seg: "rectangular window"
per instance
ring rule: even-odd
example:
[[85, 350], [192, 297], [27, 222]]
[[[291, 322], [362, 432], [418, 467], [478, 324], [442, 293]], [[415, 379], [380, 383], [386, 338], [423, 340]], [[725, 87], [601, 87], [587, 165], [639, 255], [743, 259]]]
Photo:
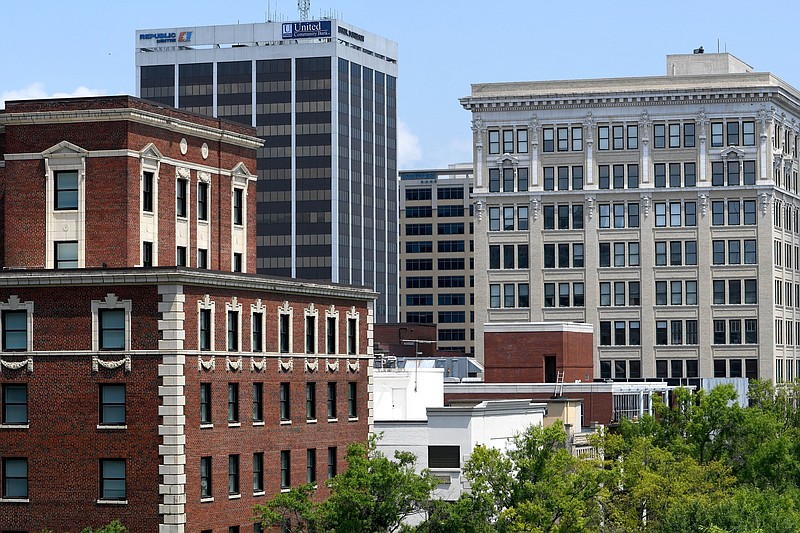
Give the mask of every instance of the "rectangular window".
[[600, 321], [600, 346], [611, 346], [611, 321]]
[[307, 483], [316, 483], [316, 449], [311, 448], [307, 450]]
[[78, 170], [71, 170], [69, 171], [55, 171], [55, 189], [54, 208], [57, 210], [78, 210], [78, 193], [79, 189], [78, 182]]
[[290, 488], [291, 484], [291, 465], [290, 450], [281, 450], [280, 455], [280, 479], [281, 489], [286, 489]]
[[600, 306], [611, 306], [611, 282], [600, 282], [599, 286], [600, 290]]
[[682, 305], [682, 281], [670, 281], [670, 305]]
[[228, 456], [228, 495], [236, 495], [240, 494], [239, 471], [239, 455], [233, 454]]
[[638, 125], [627, 125], [627, 148], [630, 150], [634, 150], [638, 149]]
[[[490, 192], [500, 192], [500, 169], [493, 168], [489, 170], [489, 188]], [[407, 211], [407, 217], [408, 215], [408, 209]]]
[[330, 420], [337, 418], [337, 382], [328, 382], [327, 387], [327, 418]]
[[613, 125], [612, 128], [613, 150], [620, 150], [624, 149], [624, 129], [622, 125]]
[[525, 269], [529, 268], [529, 260], [528, 245], [517, 245], [517, 268], [521, 269]]
[[[559, 297], [559, 307], [569, 307], [570, 303], [570, 288], [569, 283], [558, 283]], [[507, 292], [511, 292], [513, 297], [514, 284], [506, 284], [505, 287]], [[505, 307], [509, 307], [508, 305]]]
[[449, 446], [440, 445], [434, 446], [428, 445], [428, 467], [434, 469], [440, 468], [443, 469], [458, 469], [461, 465], [461, 461], [460, 446], [447, 445]]
[[357, 403], [357, 382], [348, 382], [348, 418], [357, 418], [358, 414]]
[[665, 148], [666, 126], [663, 124], [654, 124], [654, 148]]
[[558, 183], [557, 183], [559, 191], [569, 190], [569, 167], [563, 166], [559, 166], [557, 170], [558, 176]]
[[684, 163], [683, 167], [684, 169], [684, 187], [694, 187], [696, 184], [696, 167], [695, 163]]
[[264, 453], [258, 452], [253, 454], [253, 493], [264, 492]]
[[741, 344], [742, 340], [741, 335], [741, 320], [737, 319], [730, 319], [729, 322], [729, 344]]
[[212, 330], [211, 317], [211, 309], [200, 309], [199, 314], [199, 346], [200, 350], [211, 350], [211, 334]]
[[2, 385], [2, 400], [3, 404], [2, 419], [2, 423], [6, 425], [21, 425], [28, 424], [28, 399], [27, 384], [17, 384], [7, 383]]
[[625, 306], [625, 282], [614, 282], [614, 306]]
[[[519, 283], [518, 286], [518, 307], [522, 308], [526, 308], [530, 306], [529, 293], [529, 285], [526, 283]], [[583, 298], [582, 293], [583, 284], [579, 284], [581, 285], [581, 299]], [[583, 305], [581, 302], [581, 306]]]
[[568, 138], [568, 128], [564, 127], [558, 127], [557, 130], [557, 142], [558, 140], [557, 149], [559, 151], [568, 151], [569, 147]]
[[689, 148], [695, 147], [695, 123], [685, 123], [684, 126], [684, 147]]
[[289, 331], [290, 327], [290, 315], [282, 312], [279, 316], [279, 345], [280, 353], [289, 353], [290, 349], [290, 335]]
[[655, 241], [655, 266], [665, 266], [667, 263], [667, 243], [664, 241]]
[[517, 132], [517, 153], [528, 153], [528, 129], [518, 129]]
[[233, 271], [236, 272], [242, 272], [243, 270], [243, 257], [241, 253], [236, 253], [236, 251], [233, 255]]
[[724, 225], [724, 211], [725, 205], [724, 201], [712, 201], [712, 225]]
[[208, 249], [199, 248], [197, 251], [197, 268], [205, 269], [208, 268]]
[[100, 500], [109, 500], [122, 501], [126, 499], [126, 461], [123, 459], [100, 459], [100, 474], [101, 478], [100, 495]]
[[572, 137], [572, 151], [583, 151], [583, 142], [582, 127], [572, 127], [571, 131]]
[[757, 319], [745, 319], [745, 344], [758, 344], [758, 334]]
[[305, 318], [305, 353], [310, 354], [316, 353], [316, 317], [308, 315]]
[[187, 250], [185, 246], [176, 246], [176, 266], [181, 267], [187, 267]]
[[286, 382], [282, 382], [279, 389], [280, 415], [280, 421], [288, 421], [291, 419], [290, 404], [290, 383]]
[[238, 311], [227, 311], [227, 347], [228, 351], [234, 352], [239, 350], [239, 315]]
[[528, 206], [519, 206], [517, 209], [517, 229], [521, 231], [528, 230]]
[[724, 162], [712, 162], [712, 186], [724, 186]]
[[316, 383], [306, 383], [306, 420], [316, 420]]
[[326, 317], [326, 354], [336, 354], [336, 335], [337, 337], [336, 318], [334, 317]]
[[600, 204], [598, 208], [599, 208], [599, 228], [610, 228], [610, 214], [611, 206], [608, 204]]
[[99, 328], [99, 348], [102, 350], [121, 350], [125, 349], [125, 311], [120, 309], [100, 309], [98, 312]]
[[669, 205], [670, 214], [669, 227], [680, 227], [682, 219], [681, 210], [681, 202], [670, 202]]
[[712, 241], [713, 258], [712, 260], [714, 265], [720, 265], [725, 264], [725, 241], [721, 240]]
[[740, 183], [740, 178], [739, 161], [728, 161], [727, 170], [728, 168], [728, 186], [738, 186]]
[[2, 312], [2, 351], [26, 351], [28, 347], [27, 311], [23, 310], [6, 310]]
[[681, 165], [678, 163], [669, 163], [669, 187], [674, 188], [681, 187]]
[[697, 281], [691, 280], [687, 280], [685, 283], [685, 305], [697, 305]]
[[629, 298], [628, 305], [633, 306], [640, 306], [640, 282], [632, 281], [628, 283], [628, 290]]
[[574, 204], [571, 209], [572, 215], [572, 229], [584, 229], [583, 210], [583, 205], [579, 204]]
[[60, 241], [54, 243], [55, 249], [55, 262], [54, 267], [58, 269], [79, 268], [78, 253], [78, 241]]
[[628, 266], [640, 266], [639, 242], [628, 242]]
[[670, 343], [673, 345], [683, 345], [683, 322], [680, 320], [672, 320], [670, 323]]
[[625, 252], [626, 246], [624, 242], [614, 243], [614, 267], [625, 267]]
[[513, 153], [514, 149], [514, 130], [505, 130], [501, 133], [503, 133], [503, 153]]
[[183, 218], [187, 217], [187, 197], [188, 181], [185, 179], [178, 179], [176, 183], [176, 216]]
[[[543, 144], [542, 145], [543, 152], [547, 153], [550, 152], [554, 152], [554, 128], [543, 128], [542, 133]], [[491, 131], [490, 134], [490, 153], [496, 153], [491, 151]], [[499, 147], [497, 153], [499, 153]]]
[[654, 203], [655, 217], [655, 227], [666, 227], [667, 215], [667, 204], [662, 202]]
[[609, 165], [598, 165], [598, 185], [600, 189], [610, 189], [610, 169]]
[[200, 457], [200, 494], [201, 498], [210, 498], [213, 496], [212, 491], [212, 456]]
[[111, 425], [118, 426], [126, 424], [126, 388], [124, 384], [101, 384], [99, 390], [100, 403], [99, 416], [99, 425]]
[[263, 412], [263, 383], [252, 383], [252, 418], [254, 423], [264, 421]]
[[9, 499], [28, 499], [28, 462], [27, 458], [3, 458], [2, 463], [3, 472], [2, 480], [3, 478], [2, 497]]
[[[555, 283], [544, 283], [544, 307], [555, 307]], [[499, 307], [499, 285], [493, 285], [493, 287], [497, 287], [497, 295], [498, 303], [497, 307]]]
[[626, 345], [626, 325], [625, 321], [614, 321], [614, 345], [618, 346], [622, 346]]
[[726, 123], [727, 129], [727, 146], [739, 146], [739, 121], [730, 121]]
[[598, 126], [598, 150], [609, 150], [609, 126]]
[[[514, 192], [514, 168], [503, 168], [503, 192]], [[446, 216], [447, 210], [443, 209], [445, 207], [451, 207], [449, 206], [443, 206], [439, 208], [439, 216]]]
[[328, 479], [331, 479], [337, 475], [337, 447], [329, 447], [327, 455], [327, 473]]
[[668, 343], [667, 321], [656, 321], [656, 345], [667, 345]]
[[655, 305], [667, 305], [667, 281], [655, 281]]
[[503, 245], [503, 269], [513, 269], [515, 264], [515, 245]]
[[153, 195], [154, 175], [150, 172], [143, 172], [142, 181], [142, 210], [145, 212], [153, 212]]
[[744, 304], [757, 304], [758, 302], [757, 293], [758, 295], [758, 288], [757, 284], [758, 280], [754, 279], [745, 279], [744, 282], [745, 289]]
[[686, 320], [686, 345], [694, 345], [698, 344], [697, 320]]
[[634, 189], [639, 187], [639, 168], [638, 164], [629, 164], [628, 167], [628, 185], [627, 185], [629, 189]]
[[514, 207], [503, 207], [503, 231], [514, 231]]
[[555, 190], [555, 171], [554, 167], [543, 167], [543, 187], [545, 191], [551, 191]]
[[613, 204], [614, 224], [614, 228], [625, 228], [625, 204]]
[[199, 397], [200, 405], [200, 420], [201, 424], [212, 424], [211, 397], [211, 383], [200, 383], [200, 393]]
[[716, 123], [711, 123], [711, 147], [722, 147], [724, 143], [723, 138], [723, 123], [720, 122]]
[[239, 423], [239, 387], [238, 383], [228, 383], [228, 423]]
[[755, 146], [755, 122], [751, 121], [746, 121], [742, 123], [743, 144], [745, 146]]
[[[640, 321], [629, 321], [629, 340], [628, 344], [631, 345], [637, 346], [641, 344], [641, 340]], [[631, 377], [637, 377], [632, 375]]]
[[599, 243], [599, 249], [598, 247], [599, 256], [599, 260], [598, 262], [600, 267], [610, 267], [611, 247], [611, 243]]
[[726, 324], [725, 320], [713, 320], [713, 344], [717, 345], [726, 344]]
[[263, 325], [264, 317], [262, 312], [252, 313], [251, 322], [252, 339], [251, 344], [251, 351], [256, 352], [261, 352], [264, 350], [263, 339]]
[[669, 148], [680, 148], [680, 124], [669, 124]]
[[490, 287], [490, 308], [500, 308], [500, 284], [490, 284], [489, 289]]
[[197, 213], [197, 217], [199, 221], [207, 221], [209, 209], [208, 200], [209, 184], [204, 182], [199, 182], [197, 192], [198, 196]]
[[723, 305], [726, 301], [725, 284], [725, 280], [714, 280], [712, 284], [713, 292], [713, 300], [712, 300], [715, 305]]
[[572, 246], [572, 253], [573, 251], [572, 260], [572, 264], [574, 268], [584, 268], [584, 245], [581, 243], [574, 243]]
[[357, 332], [357, 318], [347, 318], [347, 351], [348, 355], [356, 355], [358, 351]]
[[669, 241], [669, 249], [670, 257], [669, 262], [670, 266], [682, 266], [682, 241]]
[[569, 250], [569, 244], [565, 243], [566, 244], [558, 244], [558, 268], [569, 268], [569, 261], [570, 257]]

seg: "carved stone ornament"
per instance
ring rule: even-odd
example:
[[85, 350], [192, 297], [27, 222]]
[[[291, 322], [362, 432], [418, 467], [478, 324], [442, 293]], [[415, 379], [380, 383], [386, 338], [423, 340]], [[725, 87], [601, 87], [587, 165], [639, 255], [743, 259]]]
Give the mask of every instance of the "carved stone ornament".
[[291, 357], [287, 362], [283, 362], [279, 356], [278, 361], [278, 368], [279, 372], [287, 373], [293, 371], [293, 360]]
[[209, 361], [204, 361], [201, 356], [198, 355], [198, 371], [211, 371], [211, 372], [215, 371], [215, 358], [216, 357], [212, 356]]
[[649, 143], [650, 126], [652, 122], [646, 109], [641, 114], [639, 122], [641, 131], [641, 139], [642, 143], [647, 144]]
[[645, 218], [648, 217], [650, 211], [651, 203], [651, 197], [646, 195], [642, 196], [643, 206], [643, 215]]
[[768, 130], [767, 125], [768, 119], [768, 115], [766, 107], [763, 103], [760, 108], [758, 113], [761, 124], [761, 138], [766, 139], [768, 135]]
[[697, 115], [697, 121], [700, 125], [700, 132], [699, 139], [702, 141], [706, 139], [707, 135], [707, 126], [709, 121], [706, 113], [704, 108], [701, 108]]
[[24, 359], [20, 361], [7, 361], [0, 358], [0, 368], [5, 368], [11, 370], [18, 370], [25, 369], [29, 373], [33, 373], [33, 360], [32, 356], [29, 356]]
[[589, 220], [592, 220], [594, 214], [595, 208], [595, 197], [589, 195], [586, 199], [586, 209], [587, 215]]
[[472, 122], [471, 127], [473, 132], [480, 134], [485, 130], [485, 126], [482, 119], [478, 116], [472, 120]]
[[768, 209], [771, 202], [771, 195], [765, 192], [759, 193], [760, 204], [762, 215], [766, 215], [768, 213]]
[[700, 201], [700, 205], [701, 217], [704, 217], [703, 218], [707, 215], [708, 205], [709, 196], [706, 194], [700, 194], [698, 197]]
[[326, 359], [326, 371], [329, 373], [335, 373], [339, 371], [339, 360], [337, 359], [332, 362], [330, 360]]
[[116, 361], [108, 361], [100, 359], [98, 356], [92, 356], [92, 372], [98, 372], [100, 367], [111, 370], [124, 367], [124, 371], [128, 373], [131, 372], [131, 357], [128, 353], [123, 359]]
[[313, 373], [318, 371], [319, 367], [319, 359], [317, 358], [312, 359], [308, 358], [305, 358], [304, 363], [304, 371], [308, 373]]
[[530, 119], [528, 125], [532, 133], [531, 140], [531, 145], [538, 148], [539, 140], [539, 123], [537, 115], [533, 114]]
[[241, 355], [238, 360], [233, 360], [228, 356], [226, 356], [226, 372], [230, 371], [231, 372], [241, 372], [243, 365], [243, 358]]
[[348, 373], [358, 373], [360, 370], [360, 360], [357, 360], [353, 363], [352, 363], [348, 361]]
[[540, 209], [540, 199], [534, 197], [530, 199], [530, 208], [532, 215], [533, 221], [537, 221]]
[[476, 200], [475, 205], [475, 215], [478, 222], [482, 221], [484, 202], [481, 200]]
[[251, 372], [262, 372], [262, 373], [266, 371], [266, 356], [262, 356], [261, 360], [257, 360], [256, 358], [251, 356], [250, 361], [250, 368]]
[[594, 125], [595, 123], [594, 118], [591, 112], [588, 112], [583, 122], [583, 124], [586, 129], [586, 133], [585, 135], [587, 144], [593, 144], [594, 140], [593, 134], [594, 132]]

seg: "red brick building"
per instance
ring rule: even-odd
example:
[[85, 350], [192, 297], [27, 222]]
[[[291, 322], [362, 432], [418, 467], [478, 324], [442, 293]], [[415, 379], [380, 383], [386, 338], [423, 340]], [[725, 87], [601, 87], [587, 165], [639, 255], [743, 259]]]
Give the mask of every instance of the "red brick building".
[[252, 523], [253, 506], [287, 487], [311, 480], [323, 481], [342, 467], [347, 443], [366, 440], [371, 423], [370, 392], [373, 292], [362, 288], [296, 282], [255, 275], [255, 151], [261, 142], [252, 128], [164, 108], [130, 97], [90, 98], [8, 102], [0, 118], [0, 334], [0, 531], [78, 530], [119, 519], [133, 532], [259, 531]]

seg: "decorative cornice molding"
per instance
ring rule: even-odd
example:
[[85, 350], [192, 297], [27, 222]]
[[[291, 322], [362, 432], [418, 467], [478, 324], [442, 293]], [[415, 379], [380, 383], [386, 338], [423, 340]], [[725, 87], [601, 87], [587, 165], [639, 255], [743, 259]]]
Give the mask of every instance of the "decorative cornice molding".
[[100, 359], [100, 357], [96, 355], [92, 355], [92, 371], [96, 373], [99, 371], [99, 367], [111, 370], [119, 368], [124, 366], [124, 371], [127, 373], [131, 372], [131, 355], [126, 353], [122, 360], [114, 361], [108, 361]]
[[29, 355], [24, 359], [20, 361], [8, 361], [4, 360], [0, 356], [0, 368], [5, 368], [11, 370], [20, 370], [24, 368], [29, 373], [33, 373], [33, 357]]
[[198, 372], [203, 371], [209, 371], [214, 372], [216, 364], [215, 361], [216, 357], [213, 355], [209, 361], [203, 361], [202, 357], [198, 354]]

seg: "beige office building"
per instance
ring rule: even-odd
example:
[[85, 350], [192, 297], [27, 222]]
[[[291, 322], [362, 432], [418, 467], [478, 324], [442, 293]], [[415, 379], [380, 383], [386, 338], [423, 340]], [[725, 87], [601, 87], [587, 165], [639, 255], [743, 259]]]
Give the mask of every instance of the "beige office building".
[[410, 323], [437, 324], [437, 350], [468, 354], [473, 352], [474, 330], [473, 223], [471, 194], [473, 170], [472, 165], [453, 165], [447, 169], [400, 171], [400, 299], [401, 321]]
[[800, 192], [798, 188], [798, 137], [800, 133], [800, 92], [770, 73], [758, 73], [730, 53], [668, 55], [666, 76], [583, 80], [474, 84], [471, 95], [460, 102], [473, 116], [475, 178], [475, 347], [481, 361], [484, 324], [512, 329], [521, 322], [572, 321], [593, 324], [595, 333], [594, 377], [617, 379], [660, 377], [756, 377], [785, 382], [800, 374]]

